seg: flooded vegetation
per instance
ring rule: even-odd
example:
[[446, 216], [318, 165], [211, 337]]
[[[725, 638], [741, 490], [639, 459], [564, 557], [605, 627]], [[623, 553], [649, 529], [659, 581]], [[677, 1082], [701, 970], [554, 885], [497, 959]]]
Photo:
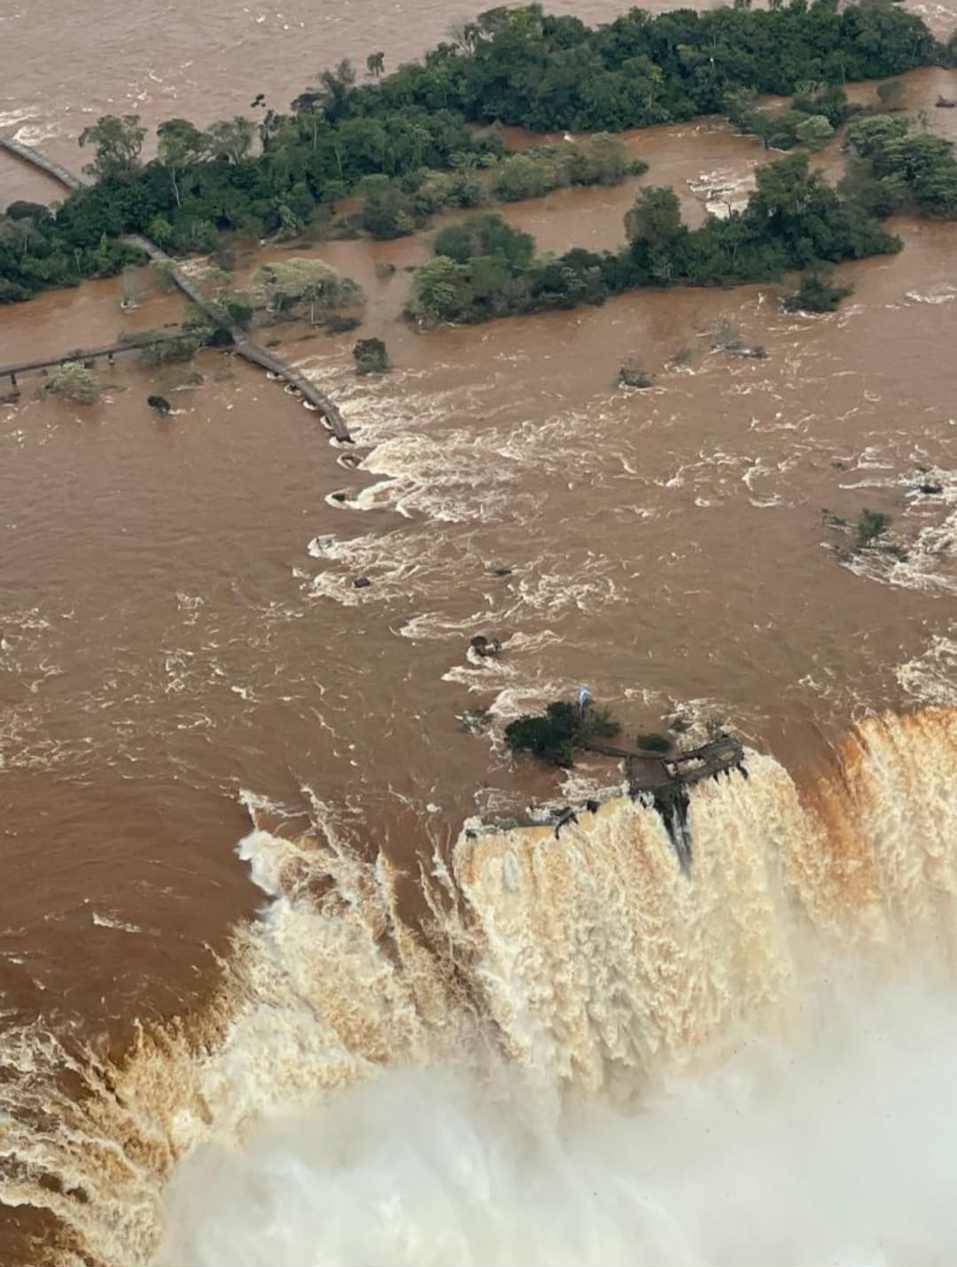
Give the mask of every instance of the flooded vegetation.
[[[228, 256], [195, 251], [185, 266], [208, 295], [256, 292], [255, 338], [337, 403], [355, 445], [339, 445], [296, 396], [224, 347], [198, 346], [191, 361], [97, 363], [95, 400], [78, 400], [29, 374], [0, 412], [3, 600], [0, 615], [0, 787], [4, 791], [0, 1248], [3, 1263], [111, 1267], [384, 1261], [508, 1263], [544, 1226], [505, 1200], [519, 1177], [575, 1206], [585, 1238], [538, 1261], [623, 1262], [638, 1238], [649, 1262], [767, 1263], [782, 1225], [818, 1229], [794, 1240], [795, 1263], [865, 1250], [908, 1264], [957, 1243], [932, 1201], [951, 1158], [949, 1104], [895, 1101], [904, 1066], [951, 1051], [957, 676], [953, 368], [957, 224], [946, 217], [948, 141], [957, 140], [953, 69], [893, 67], [900, 97], [848, 83], [852, 115], [817, 145], [784, 157], [718, 112], [622, 132], [622, 179], [567, 184], [493, 208], [434, 208], [429, 226], [400, 236], [233, 238]], [[260, 84], [285, 109], [272, 67], [285, 49], [283, 82], [316, 83], [297, 15], [234, 10], [222, 19], [244, 68], [224, 76], [203, 15], [170, 14], [168, 63], [150, 63], [136, 23], [114, 33], [129, 89], [94, 84], [92, 44], [56, 79], [51, 54], [30, 64], [20, 108], [41, 110], [24, 137], [69, 166], [82, 128], [115, 108], [154, 126], [175, 113], [202, 128], [244, 112]], [[849, 1217], [814, 1221], [803, 1203], [775, 1205], [746, 1246], [712, 1214], [702, 1141], [717, 1129], [744, 1184], [750, 1155], [778, 1156], [757, 1124], [772, 1120], [797, 1150], [822, 1085], [845, 1107], [824, 1145], [887, 1199], [848, 1204]], [[440, 257], [473, 268], [474, 213], [543, 276], [565, 255], [638, 260], [640, 285], [479, 323], [409, 322], [418, 279]], [[624, 758], [580, 750], [570, 770], [509, 755], [507, 727], [585, 686], [623, 729], [595, 742], [647, 751], [642, 735], [693, 753], [726, 728], [743, 744], [744, 766], [690, 785], [680, 833], [630, 789]], [[128, 271], [0, 307], [2, 363], [114, 344], [120, 332], [179, 332], [187, 312], [156, 271], [132, 262]], [[899, 251], [813, 253], [702, 286], [661, 275], [668, 229], [688, 260], [754, 221], [778, 172], [828, 206], [863, 206]], [[406, 13], [326, 18], [331, 61], [384, 48], [387, 70], [441, 38], [448, 15], [423, 3], [414, 47]], [[893, 1151], [916, 1135], [937, 1140], [908, 1185], [894, 1185], [845, 1141]], [[336, 332], [319, 311], [330, 275], [362, 288], [357, 327]], [[322, 1213], [396, 1193], [395, 1156], [410, 1179], [391, 1225], [346, 1213], [336, 1231]], [[848, 1093], [865, 1066], [889, 1111], [887, 1136], [870, 1136]], [[448, 1219], [413, 1176], [467, 1154], [475, 1165], [446, 1189]], [[3, 156], [3, 202], [60, 197]], [[620, 1203], [606, 1207], [570, 1180], [577, 1173], [621, 1179]], [[509, 128], [495, 132], [504, 154], [562, 141]], [[288, 1238], [257, 1242], [251, 1191]], [[41, 4], [32, 38], [16, 15], [11, 46], [34, 47], [45, 27]], [[610, 23], [617, 9], [597, 3], [555, 9]], [[723, 1116], [729, 1079], [743, 1097], [735, 1126]], [[942, 46], [954, 21], [925, 14]], [[424, 1106], [423, 1075], [442, 1109]]]

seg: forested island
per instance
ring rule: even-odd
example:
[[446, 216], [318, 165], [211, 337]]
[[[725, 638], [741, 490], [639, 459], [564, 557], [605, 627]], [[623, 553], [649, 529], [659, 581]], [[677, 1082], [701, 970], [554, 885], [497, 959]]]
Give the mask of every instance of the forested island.
[[[719, 112], [776, 147], [814, 149], [850, 116], [842, 83], [891, 76], [918, 66], [957, 62], [957, 37], [941, 45], [920, 19], [883, 0], [839, 8], [835, 0], [775, 2], [765, 11], [739, 2], [732, 8], [651, 15], [637, 9], [595, 30], [573, 17], [546, 15], [540, 5], [488, 10], [417, 62], [385, 75], [385, 54], [369, 54], [363, 83], [349, 61], [327, 71], [282, 114], [258, 102], [259, 120], [238, 117], [201, 129], [180, 118], [159, 125], [156, 157], [143, 162], [145, 132], [136, 116], [106, 116], [83, 132], [79, 143], [93, 150], [89, 184], [52, 210], [31, 202], [13, 203], [0, 218], [0, 302], [28, 299], [43, 289], [110, 275], [143, 258], [119, 237], [140, 232], [174, 254], [216, 250], [225, 236], [294, 238], [353, 196], [357, 208], [338, 218], [339, 229], [387, 239], [415, 231], [436, 211], [536, 196], [565, 184], [616, 183], [645, 166], [631, 162], [612, 132]], [[799, 153], [763, 168], [747, 208], [692, 231], [682, 224], [676, 195], [667, 188], [644, 189], [626, 220], [626, 240], [621, 251], [536, 257], [533, 240], [487, 212], [437, 234], [434, 258], [416, 277], [408, 313], [426, 325], [595, 301], [638, 285], [730, 284], [900, 248], [876, 220], [908, 205], [930, 215], [957, 215], [957, 167], [951, 146], [892, 114], [852, 120], [847, 134], [853, 162], [840, 190], [830, 189]], [[508, 155], [495, 124], [598, 134]], [[767, 114], [755, 108], [755, 93], [795, 95], [788, 111]]]

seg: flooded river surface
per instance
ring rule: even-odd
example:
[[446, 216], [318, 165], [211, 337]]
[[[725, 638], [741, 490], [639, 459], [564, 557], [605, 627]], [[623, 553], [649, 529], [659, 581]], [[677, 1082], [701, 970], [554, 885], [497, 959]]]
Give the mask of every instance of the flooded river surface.
[[[428, 234], [391, 243], [339, 242], [307, 248], [362, 283], [369, 298], [362, 335], [385, 338], [395, 369], [384, 378], [355, 378], [349, 337], [276, 326], [282, 352], [339, 401], [356, 441], [354, 470], [311, 413], [252, 368], [211, 350], [197, 358], [200, 381], [118, 360], [101, 403], [86, 409], [42, 397], [40, 377], [23, 378], [20, 401], [0, 406], [0, 839], [5, 884], [0, 921], [1, 1117], [11, 1166], [0, 1191], [0, 1260], [33, 1265], [56, 1217], [83, 1263], [110, 1266], [268, 1261], [218, 1256], [195, 1240], [159, 1244], [163, 1184], [176, 1162], [222, 1123], [241, 1135], [259, 1115], [377, 1064], [440, 1061], [488, 1015], [511, 1057], [534, 1064], [519, 1006], [494, 992], [516, 969], [489, 875], [524, 897], [533, 890], [558, 923], [582, 906], [568, 872], [552, 890], [505, 858], [499, 836], [467, 858], [458, 839], [456, 880], [486, 937], [482, 954], [443, 906], [447, 942], [483, 961], [470, 986], [437, 973], [410, 932], [435, 900], [419, 868], [438, 884], [466, 818], [509, 818], [621, 783], [613, 762], [595, 760], [559, 777], [510, 764], [501, 749], [503, 723], [583, 684], [635, 732], [724, 721], [755, 751], [752, 784], [701, 793], [702, 872], [693, 899], [680, 895], [667, 841], [612, 800], [591, 832], [610, 892], [644, 884], [607, 939], [653, 905], [657, 944], [680, 945], [706, 882], [738, 913], [726, 989], [669, 1011], [670, 986], [631, 964], [622, 979], [642, 980], [663, 1050], [683, 1051], [778, 1000], [804, 972], [766, 892], [789, 892], [819, 931], [854, 911], [847, 943], [893, 944], [895, 921], [928, 920], [953, 955], [953, 777], [957, 770], [957, 558], [957, 225], [901, 219], [902, 253], [840, 269], [854, 295], [826, 317], [782, 312], [783, 286], [631, 293], [598, 307], [419, 334], [400, 319], [412, 267], [427, 257]], [[390, 66], [435, 40], [458, 14], [431, 0], [379, 8], [353, 2], [326, 16], [229, 4], [224, 12], [128, 4], [86, 36], [89, 5], [41, 3], [0, 14], [3, 79], [0, 116], [54, 158], [79, 166], [75, 134], [104, 109], [138, 110], [151, 125], [175, 112], [202, 121], [239, 112], [259, 89], [279, 105], [327, 63], [384, 47]], [[0, 310], [0, 363], [111, 341], [120, 329], [176, 322], [182, 305], [142, 275], [140, 308], [124, 315], [117, 282], [98, 282]], [[673, 184], [696, 223], [709, 188], [745, 186], [763, 152], [716, 120], [631, 134], [628, 147], [651, 165], [642, 183]], [[613, 190], [568, 190], [506, 210], [545, 250], [616, 245], [637, 181]], [[621, 1053], [599, 1059], [576, 1042], [595, 1020], [545, 1022], [540, 991], [522, 1005], [549, 1031], [555, 1076], [593, 1092], [617, 1083]], [[824, 511], [853, 524], [864, 508], [888, 514], [903, 557], [864, 551]], [[929, 109], [954, 73], [932, 70], [908, 76], [908, 103], [957, 140], [957, 112]], [[2, 202], [57, 192], [4, 156]], [[120, 1075], [75, 1053], [123, 1048], [140, 1022], [145, 1046]], [[738, 359], [712, 347], [715, 324], [730, 321], [767, 359]], [[617, 368], [633, 355], [655, 376], [650, 390], [619, 390]], [[200, 1089], [197, 1060], [227, 1042], [234, 1064]], [[343, 1002], [357, 992], [374, 1001], [337, 1027], [320, 981]], [[600, 21], [617, 7], [593, 0], [550, 6]], [[503, 656], [481, 661], [468, 647], [478, 632], [503, 640]], [[896, 829], [907, 862], [868, 870]], [[782, 840], [786, 879], [753, 879]], [[255, 943], [264, 888], [270, 899], [271, 949]], [[91, 1148], [110, 1188], [98, 1196], [81, 1154]], [[158, 383], [175, 414], [159, 421], [145, 402]], [[156, 1046], [149, 1025], [178, 1016], [191, 1019]], [[286, 1265], [387, 1260], [351, 1256], [269, 1259]], [[699, 966], [721, 956], [704, 933], [687, 958]], [[532, 900], [524, 916], [539, 950], [549, 937]], [[638, 879], [620, 868], [625, 839], [646, 864]], [[542, 952], [540, 988], [568, 961]], [[186, 1177], [176, 1227], [191, 1227]], [[917, 827], [935, 865], [914, 862]], [[333, 1070], [325, 1080], [302, 1072], [311, 1059]], [[278, 1056], [264, 1035], [271, 1026], [287, 1045]], [[650, 1077], [652, 1056], [622, 1063]]]

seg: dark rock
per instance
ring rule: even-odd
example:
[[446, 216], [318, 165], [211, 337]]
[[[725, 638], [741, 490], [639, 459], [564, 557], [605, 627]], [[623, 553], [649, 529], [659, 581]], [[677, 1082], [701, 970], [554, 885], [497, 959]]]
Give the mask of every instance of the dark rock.
[[578, 825], [578, 820], [577, 815], [572, 807], [565, 807], [559, 814], [558, 818], [556, 819], [554, 832], [556, 840], [560, 838], [560, 833], [562, 828], [570, 824]]
[[324, 330], [329, 334], [337, 334], [349, 332], [358, 328], [361, 324], [360, 319], [352, 316], [345, 316], [338, 314], [331, 314], [323, 323]]
[[596, 800], [590, 799], [586, 801], [586, 808], [589, 813], [596, 814], [600, 807], [600, 803]]
[[156, 412], [162, 416], [169, 416], [172, 411], [172, 407], [169, 401], [164, 397], [157, 395], [150, 395], [147, 399], [148, 405]]
[[367, 577], [363, 576], [354, 579], [353, 584], [355, 588], [359, 589], [371, 586], [371, 580]]
[[942, 484], [936, 481], [925, 481], [918, 486], [920, 492], [925, 495], [939, 495], [943, 493], [944, 489]]
[[503, 565], [489, 565], [488, 570], [490, 574], [499, 577], [503, 577], [511, 575], [513, 571], [511, 567]]
[[494, 657], [499, 655], [502, 650], [502, 644], [498, 638], [490, 639], [482, 635], [476, 635], [470, 641], [470, 647], [474, 650], [477, 655], [484, 657]]

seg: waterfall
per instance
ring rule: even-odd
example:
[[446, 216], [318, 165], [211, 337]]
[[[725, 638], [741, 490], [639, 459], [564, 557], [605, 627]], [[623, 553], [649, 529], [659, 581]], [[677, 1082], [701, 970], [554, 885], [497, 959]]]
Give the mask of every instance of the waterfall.
[[[694, 863], [685, 875], [658, 813], [622, 796], [561, 831], [533, 827], [463, 834], [449, 851], [422, 847], [420, 888], [427, 917], [413, 930], [398, 914], [396, 870], [384, 855], [365, 863], [320, 812], [312, 835], [292, 841], [256, 828], [238, 850], [269, 900], [259, 919], [236, 930], [220, 993], [201, 1018], [142, 1035], [121, 1066], [36, 1027], [8, 1035], [0, 1057], [0, 1118], [3, 1122], [0, 1200], [51, 1210], [72, 1247], [47, 1254], [51, 1263], [105, 1267], [324, 1267], [328, 1264], [646, 1263], [651, 1267], [787, 1264], [930, 1262], [926, 1246], [957, 1246], [937, 1180], [957, 1159], [957, 1118], [944, 1065], [957, 1054], [957, 1020], [948, 1002], [957, 945], [957, 711], [867, 717], [839, 744], [832, 772], [801, 788], [772, 756], [748, 754], [749, 780], [736, 775], [694, 787], [688, 816]], [[827, 1206], [856, 1166], [876, 1174], [873, 1150], [916, 1145], [923, 1228], [880, 1179], [872, 1227], [853, 1183], [838, 1212]], [[801, 1149], [814, 1155], [820, 1178], [786, 1179]], [[740, 1222], [753, 1219], [759, 1254], [748, 1253]]]

